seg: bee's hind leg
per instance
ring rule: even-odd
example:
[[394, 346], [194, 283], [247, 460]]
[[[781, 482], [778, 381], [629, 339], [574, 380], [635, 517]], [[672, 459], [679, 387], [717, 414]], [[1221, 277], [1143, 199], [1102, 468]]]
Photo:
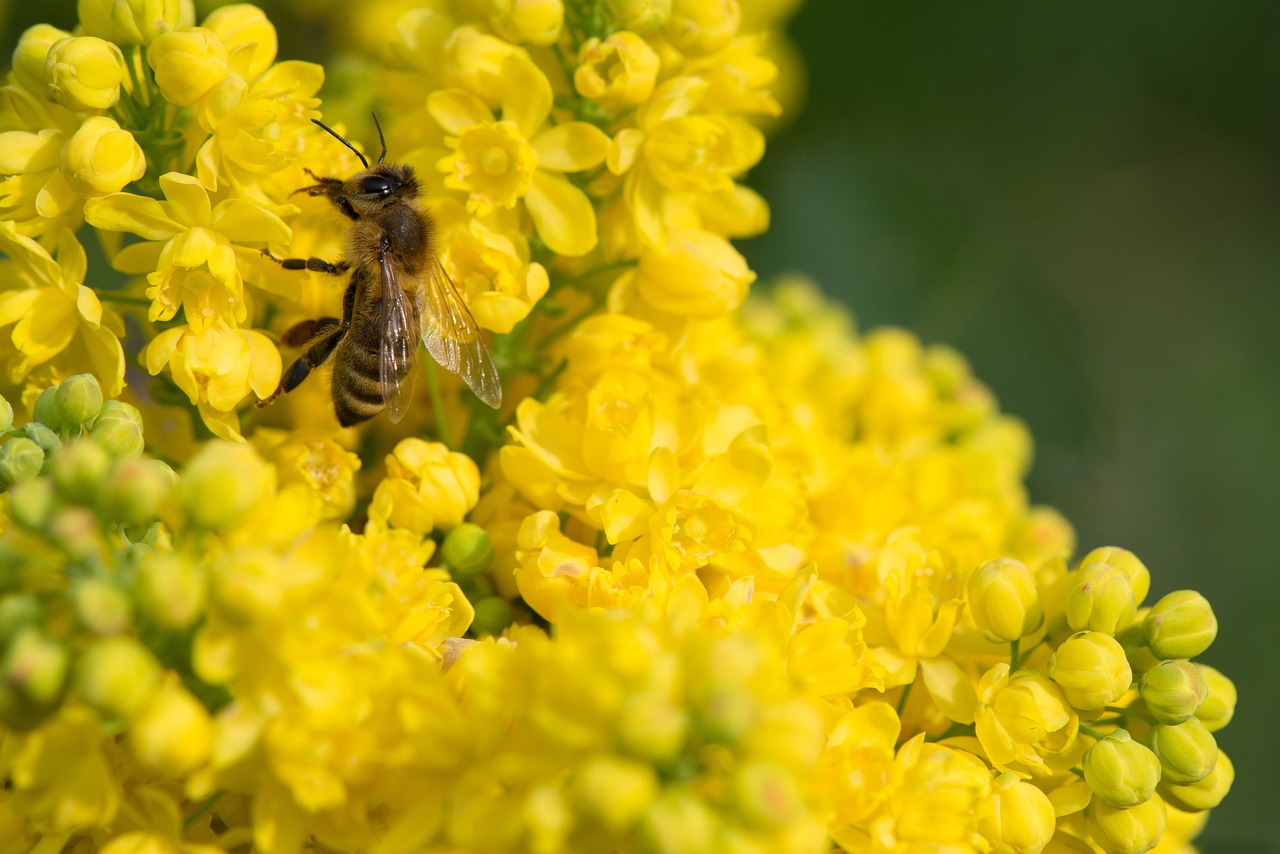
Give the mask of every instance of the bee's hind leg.
[[277, 389], [267, 398], [257, 402], [256, 407], [261, 408], [267, 406], [283, 394], [290, 392], [304, 381], [312, 370], [329, 358], [346, 331], [346, 325], [341, 323], [335, 318], [323, 318], [318, 321], [305, 321], [292, 329], [286, 335], [305, 325], [314, 324], [315, 331], [310, 343], [305, 352], [289, 366], [283, 374]]
[[271, 254], [269, 250], [263, 249], [261, 255], [279, 264], [286, 270], [308, 270], [333, 275], [339, 275], [347, 272], [350, 268], [350, 264], [345, 261], [339, 261], [335, 264], [319, 258], [279, 258]]

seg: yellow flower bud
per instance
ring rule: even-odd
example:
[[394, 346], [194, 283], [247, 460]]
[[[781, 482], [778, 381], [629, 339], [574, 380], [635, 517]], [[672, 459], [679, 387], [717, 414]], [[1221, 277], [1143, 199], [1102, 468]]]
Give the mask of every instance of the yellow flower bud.
[[47, 637], [35, 626], [27, 626], [18, 630], [10, 641], [3, 660], [3, 675], [6, 685], [14, 689], [21, 699], [38, 709], [52, 709], [60, 702], [67, 677], [69, 658], [67, 651], [63, 645]]
[[465, 26], [455, 30], [445, 43], [445, 84], [468, 90], [492, 106], [496, 106], [501, 102], [503, 93], [503, 68], [508, 58], [526, 55], [522, 49], [494, 36], [479, 31], [473, 27]]
[[714, 850], [714, 832], [716, 821], [708, 808], [698, 797], [679, 789], [667, 789], [651, 807], [643, 820], [641, 835], [646, 851], [652, 854], [681, 854]]
[[59, 430], [63, 428], [60, 405], [57, 394], [58, 386], [51, 386], [44, 389], [38, 396], [33, 408], [33, 420], [42, 424], [54, 430]]
[[1215, 732], [1226, 726], [1233, 719], [1237, 698], [1237, 691], [1233, 682], [1220, 672], [1209, 666], [1197, 663], [1196, 666], [1206, 685], [1207, 697], [1194, 714], [1206, 727], [1211, 732]]
[[618, 30], [627, 30], [642, 34], [647, 34], [664, 25], [671, 16], [672, 0], [605, 0], [604, 5], [605, 12]]
[[697, 317], [714, 317], [732, 312], [740, 305], [755, 277], [744, 259], [726, 240], [705, 232], [693, 230], [673, 230], [666, 243], [646, 248], [642, 254], [638, 269], [633, 272], [635, 288], [640, 298], [658, 310], [678, 315]]
[[1191, 784], [1179, 785], [1167, 780], [1162, 780], [1157, 790], [1161, 796], [1177, 809], [1194, 812], [1216, 808], [1228, 793], [1234, 781], [1234, 767], [1226, 754], [1219, 751], [1217, 760], [1212, 771], [1202, 779]]
[[74, 584], [71, 590], [71, 597], [77, 620], [91, 633], [104, 637], [119, 634], [130, 626], [132, 615], [132, 605], [125, 591], [118, 585], [103, 579], [84, 579]]
[[1149, 711], [1161, 724], [1178, 724], [1192, 717], [1208, 695], [1208, 689], [1196, 665], [1186, 660], [1167, 660], [1143, 673], [1140, 685], [1140, 694]]
[[0, 396], [0, 432], [5, 432], [13, 427], [13, 412], [12, 405], [2, 396]]
[[20, 37], [12, 58], [12, 75], [14, 80], [30, 92], [42, 97], [46, 94], [49, 78], [46, 60], [50, 50], [55, 43], [70, 36], [67, 32], [48, 24], [37, 24], [24, 31]]
[[644, 760], [655, 763], [661, 763], [669, 760], [680, 752], [684, 745], [688, 727], [685, 713], [665, 700], [651, 695], [638, 695], [627, 700], [622, 709], [617, 728], [620, 746], [630, 754]]
[[376, 488], [370, 511], [370, 518], [390, 522], [393, 526], [427, 534], [434, 528], [451, 528], [461, 523], [478, 501], [480, 480], [479, 471], [474, 461], [466, 455], [450, 451], [442, 443], [431, 443], [418, 439], [404, 439], [387, 458], [388, 475]]
[[191, 27], [178, 31], [159, 35], [148, 49], [148, 61], [155, 74], [155, 80], [165, 98], [176, 106], [190, 106], [228, 76], [228, 52], [219, 37], [213, 31], [200, 27]]
[[214, 729], [209, 713], [186, 689], [176, 682], [169, 682], [160, 688], [142, 707], [134, 719], [128, 735], [128, 743], [134, 757], [146, 770], [165, 777], [182, 778], [203, 764], [211, 752]]
[[1043, 622], [1043, 615], [1035, 581], [1030, 572], [1020, 561], [1004, 558], [989, 562], [978, 568], [970, 577], [967, 588], [970, 611], [976, 625], [995, 641], [1010, 642], [1024, 637], [1040, 628]]
[[488, 568], [494, 557], [494, 547], [489, 534], [481, 527], [472, 523], [463, 523], [453, 528], [446, 536], [441, 546], [441, 558], [455, 579], [468, 578], [483, 572]]
[[94, 420], [89, 436], [117, 459], [132, 459], [140, 456], [144, 448], [144, 441], [140, 418], [135, 418], [124, 412], [113, 410], [108, 410]]
[[[68, 378], [56, 387], [56, 400], [63, 425], [73, 427], [85, 424], [97, 417], [103, 405], [103, 393], [97, 380], [92, 374], [79, 374]], [[93, 117], [85, 123], [94, 122]]]
[[1216, 740], [1200, 720], [1194, 717], [1180, 724], [1172, 725], [1163, 724], [1152, 727], [1147, 736], [1147, 744], [1159, 759], [1163, 770], [1162, 779], [1172, 784], [1185, 785], [1197, 782], [1213, 771], [1219, 755]]
[[1131, 667], [1120, 644], [1112, 636], [1099, 632], [1080, 632], [1060, 645], [1048, 662], [1048, 674], [1060, 687], [1064, 695], [1073, 707], [1084, 710], [1099, 709], [1117, 700], [1129, 690], [1133, 679]]
[[653, 48], [642, 38], [633, 32], [622, 31], [611, 34], [603, 41], [597, 38], [588, 39], [579, 50], [579, 63], [574, 75], [574, 85], [579, 94], [596, 101], [606, 109], [615, 110], [642, 103], [651, 96], [660, 68], [660, 60]]
[[208, 589], [206, 571], [201, 564], [172, 555], [154, 555], [143, 561], [138, 569], [135, 588], [139, 609], [146, 617], [164, 629], [181, 630], [193, 624], [202, 614], [207, 599]]
[[1066, 608], [1068, 622], [1073, 631], [1095, 631], [1113, 635], [1126, 627], [1133, 621], [1137, 606], [1134, 592], [1129, 576], [1118, 568], [1102, 563], [1094, 563], [1083, 568], [1071, 577], [1074, 582], [1067, 595]]
[[1143, 562], [1127, 549], [1111, 546], [1105, 546], [1093, 550], [1084, 556], [1080, 563], [1080, 568], [1084, 569], [1094, 564], [1105, 564], [1121, 570], [1129, 577], [1136, 604], [1140, 607], [1150, 590], [1150, 573]]
[[111, 456], [97, 443], [81, 439], [70, 442], [54, 457], [50, 471], [61, 496], [70, 502], [82, 504], [91, 504], [111, 467]]
[[42, 474], [51, 468], [52, 460], [62, 447], [62, 441], [55, 432], [43, 423], [35, 422], [30, 422], [22, 427], [23, 436], [36, 444], [42, 451], [44, 455], [44, 460], [40, 470]]
[[[53, 485], [48, 479], [34, 479], [18, 483], [9, 488], [10, 499], [8, 509], [14, 521], [30, 529], [40, 529], [47, 523], [55, 508], [56, 502]], [[3, 476], [3, 464], [0, 462], [0, 486], [4, 485]], [[0, 461], [4, 456], [3, 446], [0, 446]]]
[[37, 443], [25, 437], [15, 437], [0, 445], [0, 487], [7, 489], [17, 483], [35, 478], [40, 473], [45, 461], [45, 453]]
[[122, 54], [116, 45], [100, 38], [86, 36], [65, 38], [52, 45], [46, 60], [46, 68], [51, 92], [58, 103], [72, 111], [105, 110], [115, 105], [119, 98], [121, 85], [126, 73]]
[[730, 782], [732, 804], [745, 825], [763, 829], [782, 827], [794, 820], [804, 809], [803, 797], [795, 778], [783, 768], [770, 762], [749, 761], [735, 769]]
[[711, 53], [725, 47], [737, 32], [741, 21], [741, 12], [738, 0], [672, 0], [670, 16], [663, 32], [675, 47], [685, 53], [700, 55]]
[[183, 471], [178, 490], [179, 501], [191, 521], [198, 526], [224, 532], [242, 523], [252, 510], [273, 488], [273, 472], [248, 445], [215, 440], [206, 445], [187, 465]]
[[1144, 622], [1144, 632], [1153, 653], [1160, 658], [1192, 658], [1204, 652], [1211, 645], [1217, 634], [1217, 621], [1209, 604], [1200, 593], [1190, 590], [1173, 591], [1161, 599], [1152, 607]]
[[216, 34], [229, 53], [229, 66], [244, 80], [253, 80], [269, 68], [275, 60], [278, 46], [276, 29], [263, 10], [254, 5], [246, 3], [234, 3], [212, 10], [202, 22], [202, 26]]
[[658, 793], [659, 785], [651, 765], [613, 756], [599, 756], [586, 761], [569, 784], [570, 795], [583, 813], [597, 821], [613, 834], [625, 833], [635, 825], [650, 807]]
[[490, 23], [496, 33], [506, 39], [516, 43], [530, 43], [538, 45], [551, 45], [558, 39], [564, 20], [564, 9], [563, 0], [488, 0], [488, 15]]
[[0, 643], [6, 642], [22, 627], [39, 624], [43, 614], [39, 601], [32, 595], [24, 593], [9, 593], [0, 598]]
[[1006, 772], [995, 778], [991, 794], [979, 810], [977, 825], [979, 831], [1001, 854], [1031, 854], [1042, 851], [1052, 837], [1055, 829], [1054, 807], [1045, 793], [1034, 785], [1020, 780], [1014, 774]]
[[174, 473], [167, 465], [157, 460], [125, 460], [117, 463], [100, 492], [98, 503], [99, 513], [104, 517], [126, 526], [146, 524], [156, 520], [170, 495], [175, 481]]
[[147, 45], [162, 32], [174, 29], [188, 23], [184, 18], [183, 3], [179, 0], [78, 0], [77, 6], [80, 23], [85, 33], [121, 44]]
[[1167, 818], [1165, 804], [1161, 798], [1153, 797], [1139, 805], [1126, 809], [1115, 808], [1102, 801], [1095, 801], [1089, 812], [1089, 827], [1095, 840], [1107, 854], [1141, 854], [1155, 846], [1162, 836]]
[[1152, 796], [1161, 777], [1161, 762], [1150, 750], [1132, 738], [1128, 731], [1120, 728], [1086, 750], [1082, 760], [1085, 779], [1093, 793], [1113, 807], [1124, 809], [1143, 803]]
[[62, 148], [61, 165], [64, 176], [75, 191], [85, 197], [95, 197], [121, 191], [126, 185], [143, 177], [146, 167], [145, 155], [131, 133], [120, 128], [114, 120], [105, 116], [94, 116], [87, 119]]

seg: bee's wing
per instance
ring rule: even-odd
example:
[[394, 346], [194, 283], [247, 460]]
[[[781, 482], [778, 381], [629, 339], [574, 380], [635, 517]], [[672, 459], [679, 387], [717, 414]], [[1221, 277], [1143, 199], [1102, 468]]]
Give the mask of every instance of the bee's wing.
[[489, 347], [467, 306], [438, 259], [432, 255], [429, 259], [424, 291], [422, 318], [422, 337], [431, 356], [439, 365], [459, 375], [482, 402], [496, 409], [501, 406], [502, 392], [500, 378]]
[[394, 424], [403, 417], [412, 394], [414, 377], [412, 370], [415, 364], [419, 345], [418, 326], [411, 317], [410, 307], [403, 288], [406, 283], [400, 281], [392, 265], [383, 253], [379, 253], [382, 297], [380, 325], [381, 343], [379, 354], [379, 383], [382, 396], [389, 418]]

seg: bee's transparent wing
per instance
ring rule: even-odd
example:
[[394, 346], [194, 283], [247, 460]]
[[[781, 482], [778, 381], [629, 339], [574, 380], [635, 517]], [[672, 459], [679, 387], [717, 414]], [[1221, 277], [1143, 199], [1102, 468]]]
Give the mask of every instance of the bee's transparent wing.
[[411, 313], [410, 306], [403, 289], [404, 283], [399, 281], [392, 265], [384, 254], [379, 253], [382, 297], [380, 330], [381, 344], [379, 352], [379, 380], [382, 397], [390, 420], [394, 423], [402, 419], [412, 395], [414, 378], [413, 371], [419, 347], [419, 331]]
[[501, 382], [490, 348], [467, 306], [438, 259], [433, 256], [429, 259], [424, 291], [422, 318], [422, 337], [431, 356], [441, 366], [459, 375], [481, 401], [496, 409], [500, 407], [502, 398]]

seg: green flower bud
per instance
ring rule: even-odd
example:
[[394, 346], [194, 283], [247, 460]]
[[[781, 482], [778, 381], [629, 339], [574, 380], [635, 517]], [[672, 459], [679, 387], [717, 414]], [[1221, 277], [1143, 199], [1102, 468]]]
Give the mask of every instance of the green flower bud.
[[13, 426], [13, 409], [10, 403], [2, 396], [0, 396], [0, 432], [9, 431]]
[[478, 575], [470, 577], [462, 578], [457, 582], [469, 601], [475, 602], [495, 596], [495, 589], [490, 578], [486, 575]]
[[642, 35], [651, 32], [666, 23], [671, 14], [672, 0], [604, 0], [605, 12], [614, 25], [614, 29], [632, 31]]
[[1217, 621], [1207, 600], [1198, 592], [1190, 590], [1173, 591], [1161, 599], [1154, 605], [1144, 621], [1144, 632], [1152, 652], [1160, 658], [1192, 658], [1204, 652], [1211, 645], [1217, 634]]
[[103, 515], [125, 526], [145, 524], [155, 520], [158, 516], [173, 487], [174, 475], [167, 465], [157, 460], [130, 460], [120, 461], [114, 468], [109, 479], [103, 484], [99, 494], [98, 505]]
[[992, 639], [999, 642], [1010, 642], [1026, 636], [1040, 628], [1044, 618], [1034, 578], [1024, 564], [1014, 559], [1003, 558], [985, 563], [971, 575], [967, 587], [970, 612], [976, 625]]
[[147, 45], [160, 33], [189, 24], [181, 0], [78, 0], [77, 6], [80, 23], [86, 33], [121, 44]]
[[56, 395], [63, 424], [69, 427], [88, 423], [97, 417], [103, 404], [103, 393], [97, 380], [92, 374], [79, 374], [67, 378], [57, 388]]
[[441, 549], [442, 558], [455, 580], [476, 575], [487, 570], [494, 557], [494, 548], [488, 533], [481, 527], [472, 523], [463, 523], [453, 528], [445, 537]]
[[141, 412], [138, 408], [124, 401], [113, 399], [107, 401], [103, 404], [98, 417], [94, 423], [96, 424], [98, 419], [107, 419], [124, 415], [135, 422], [141, 428], [143, 424]]
[[92, 439], [99, 444], [112, 456], [119, 459], [132, 459], [142, 455], [144, 443], [141, 421], [122, 411], [116, 410], [109, 410], [103, 412], [94, 422], [89, 434]]
[[82, 440], [76, 440], [66, 445], [54, 458], [51, 468], [52, 477], [61, 496], [68, 501], [80, 504], [91, 504], [103, 483], [111, 466], [111, 457], [98, 443]]
[[1196, 665], [1186, 660], [1170, 660], [1162, 662], [1145, 673], [1140, 681], [1140, 694], [1149, 711], [1161, 724], [1179, 724], [1192, 717], [1208, 695], [1208, 689]]
[[249, 446], [227, 442], [210, 442], [188, 463], [182, 475], [178, 490], [179, 501], [193, 524], [218, 531], [226, 531], [240, 524], [273, 487], [273, 472]]
[[1079, 564], [1082, 570], [1094, 564], [1105, 564], [1120, 570], [1129, 577], [1136, 604], [1140, 606], [1150, 591], [1150, 573], [1141, 560], [1128, 550], [1112, 546], [1096, 548], [1086, 555]]
[[1234, 767], [1226, 754], [1220, 751], [1214, 769], [1202, 779], [1194, 783], [1181, 785], [1163, 779], [1158, 788], [1159, 795], [1178, 809], [1190, 812], [1197, 812], [1217, 807], [1229, 791], [1234, 781]]
[[85, 557], [99, 546], [99, 520], [90, 510], [78, 507], [62, 508], [51, 516], [48, 526], [48, 533], [51, 540], [68, 554], [77, 557]]
[[1048, 662], [1048, 674], [1059, 686], [1068, 702], [1077, 709], [1088, 710], [1100, 709], [1117, 700], [1129, 690], [1133, 679], [1130, 665], [1120, 644], [1112, 636], [1099, 632], [1080, 632], [1060, 645]]
[[21, 628], [37, 625], [43, 616], [39, 602], [34, 596], [24, 593], [10, 593], [0, 598], [0, 642], [5, 642]]
[[471, 628], [473, 633], [479, 637], [499, 634], [514, 621], [514, 614], [509, 602], [501, 597], [492, 596], [478, 601], [474, 604], [475, 614]]
[[1142, 854], [1156, 845], [1163, 834], [1167, 819], [1167, 811], [1164, 802], [1158, 797], [1153, 797], [1137, 806], [1123, 809], [1113, 807], [1103, 801], [1095, 801], [1089, 811], [1089, 827], [1094, 838], [1108, 854]]
[[715, 850], [714, 840], [715, 818], [707, 806], [693, 794], [675, 788], [665, 790], [651, 806], [641, 825], [641, 839], [645, 851], [651, 854], [680, 854]]
[[9, 513], [16, 522], [30, 529], [42, 529], [47, 523], [56, 506], [52, 481], [42, 478], [27, 481], [14, 485], [10, 490]]
[[683, 711], [660, 697], [642, 694], [630, 698], [624, 702], [617, 729], [620, 746], [628, 753], [648, 762], [659, 763], [667, 762], [680, 753], [684, 745], [688, 728], [687, 717]]
[[57, 394], [57, 386], [51, 386], [44, 389], [38, 397], [33, 409], [33, 420], [41, 423], [55, 431], [61, 429], [62, 423], [61, 409]]
[[1237, 691], [1233, 682], [1214, 668], [1197, 663], [1196, 666], [1207, 687], [1207, 697], [1194, 714], [1210, 732], [1215, 732], [1226, 726], [1233, 718], [1237, 700]]
[[779, 828], [787, 824], [804, 810], [803, 797], [793, 776], [773, 763], [760, 761], [748, 761], [738, 766], [733, 773], [730, 783], [731, 798], [737, 813], [746, 825], [762, 829]]
[[108, 717], [116, 717], [128, 720], [136, 714], [158, 689], [161, 683], [162, 670], [154, 655], [136, 639], [124, 635], [98, 641], [88, 648], [80, 658], [76, 669], [75, 682], [83, 699]]
[[1147, 736], [1147, 744], [1160, 760], [1163, 771], [1162, 778], [1171, 784], [1184, 785], [1199, 781], [1212, 772], [1219, 754], [1215, 738], [1198, 719], [1194, 717], [1180, 724], [1172, 725], [1163, 724], [1152, 727]]
[[104, 579], [84, 579], [75, 583], [71, 590], [71, 598], [77, 619], [88, 631], [100, 636], [109, 636], [121, 633], [131, 625], [132, 605], [127, 593], [116, 585]]
[[569, 794], [575, 805], [586, 815], [594, 819], [614, 834], [623, 834], [636, 824], [652, 804], [659, 790], [658, 781], [651, 765], [615, 756], [601, 756], [587, 760], [569, 784]]
[[33, 626], [27, 626], [18, 630], [10, 641], [4, 657], [3, 668], [4, 680], [32, 705], [44, 709], [55, 708], [60, 701], [66, 682], [69, 659], [66, 649], [60, 644], [44, 636], [40, 630]]
[[1114, 808], [1124, 809], [1136, 806], [1151, 798], [1161, 777], [1161, 765], [1159, 759], [1146, 747], [1132, 738], [1128, 731], [1120, 728], [1088, 749], [1083, 756], [1083, 767], [1085, 779], [1093, 793]]
[[154, 556], [144, 560], [138, 568], [135, 585], [135, 592], [140, 612], [160, 626], [172, 630], [181, 630], [193, 624], [202, 615], [208, 595], [208, 583], [205, 567], [171, 554]]
[[23, 88], [43, 99], [52, 97], [48, 92], [49, 77], [46, 62], [49, 51], [55, 43], [71, 35], [49, 24], [37, 24], [23, 32], [12, 57], [12, 76]]
[[1085, 567], [1073, 575], [1074, 583], [1068, 593], [1066, 601], [1066, 614], [1068, 623], [1074, 631], [1097, 631], [1112, 635], [1123, 629], [1133, 621], [1137, 605], [1129, 576], [1119, 569], [1106, 564], [1096, 563]]
[[38, 476], [45, 461], [45, 453], [35, 441], [21, 437], [17, 437], [0, 444], [0, 486], [7, 488], [16, 483], [29, 480]]
[[99, 38], [86, 36], [61, 39], [50, 48], [46, 63], [50, 91], [58, 103], [72, 112], [91, 110], [106, 110], [115, 105], [120, 95], [122, 81], [126, 73], [123, 57], [117, 45]]
[[43, 464], [40, 471], [44, 473], [50, 469], [53, 456], [62, 449], [62, 442], [54, 431], [42, 423], [30, 422], [22, 428], [23, 435], [40, 447], [44, 454]]

